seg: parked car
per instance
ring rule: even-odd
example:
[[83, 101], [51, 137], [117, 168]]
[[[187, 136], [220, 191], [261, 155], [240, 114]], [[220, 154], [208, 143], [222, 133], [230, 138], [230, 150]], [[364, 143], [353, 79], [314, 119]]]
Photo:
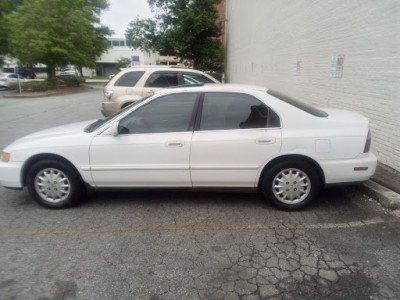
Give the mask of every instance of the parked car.
[[79, 76], [79, 75], [78, 71], [74, 70], [67, 70], [60, 72], [57, 76], [56, 74], [56, 78], [62, 79], [71, 78], [78, 78]]
[[18, 78], [23, 79], [18, 74], [12, 73], [0, 73], [0, 87], [4, 88], [8, 88], [11, 83], [14, 83], [18, 81]]
[[134, 66], [126, 69], [122, 69], [118, 74], [112, 76], [104, 88], [104, 101], [102, 104], [102, 112], [104, 116], [108, 116], [136, 101], [144, 97], [151, 95], [157, 90], [173, 86], [186, 85], [192, 85], [204, 83], [219, 83], [219, 81], [207, 74], [203, 72], [191, 69], [179, 68], [168, 66]]
[[20, 68], [16, 71], [18, 75], [19, 75], [23, 78], [31, 79], [35, 79], [36, 77], [36, 75], [32, 68]]
[[75, 123], [38, 132], [19, 139], [4, 149], [1, 155], [0, 168], [0, 182], [4, 187], [20, 189], [26, 185], [33, 198], [42, 205], [51, 208], [64, 208], [77, 203], [85, 194], [84, 185], [96, 188], [175, 187], [196, 188], [243, 188], [258, 189], [279, 208], [290, 210], [303, 208], [316, 198], [321, 187], [333, 184], [361, 182], [367, 180], [374, 174], [377, 162], [376, 157], [370, 151], [371, 138], [367, 119], [358, 113], [335, 109], [318, 109], [276, 92], [263, 88], [234, 85], [220, 85], [213, 84], [196, 87], [164, 89], [147, 98], [136, 102], [104, 120]]

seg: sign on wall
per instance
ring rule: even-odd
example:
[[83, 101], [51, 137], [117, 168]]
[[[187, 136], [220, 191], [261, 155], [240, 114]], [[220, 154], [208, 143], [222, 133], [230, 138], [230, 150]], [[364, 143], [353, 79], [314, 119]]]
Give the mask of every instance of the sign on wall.
[[297, 60], [295, 63], [294, 70], [294, 74], [298, 76], [299, 74], [300, 76], [301, 66], [301, 60]]
[[331, 66], [330, 73], [332, 78], [342, 78], [343, 74], [344, 55], [338, 55], [336, 56], [332, 56], [331, 59]]

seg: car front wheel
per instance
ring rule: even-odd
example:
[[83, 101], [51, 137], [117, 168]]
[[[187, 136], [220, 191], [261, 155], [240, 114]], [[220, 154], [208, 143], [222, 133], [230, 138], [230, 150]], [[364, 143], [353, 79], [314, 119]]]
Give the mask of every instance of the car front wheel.
[[268, 198], [273, 204], [279, 208], [286, 210], [298, 210], [304, 208], [312, 202], [318, 194], [320, 190], [320, 182], [318, 174], [310, 164], [304, 161], [292, 160], [285, 161], [282, 161], [274, 165], [269, 169], [264, 177], [262, 184], [262, 189], [264, 196]]
[[35, 163], [29, 170], [27, 176], [27, 183], [29, 192], [33, 199], [43, 206], [50, 208], [65, 208], [70, 207], [78, 203], [82, 196], [84, 190], [82, 180], [75, 170], [70, 166], [60, 161], [52, 159], [47, 159]]

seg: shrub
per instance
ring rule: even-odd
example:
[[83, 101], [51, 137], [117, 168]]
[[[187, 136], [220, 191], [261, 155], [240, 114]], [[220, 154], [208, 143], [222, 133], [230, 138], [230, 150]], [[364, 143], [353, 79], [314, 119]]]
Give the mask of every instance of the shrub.
[[69, 78], [65, 78], [60, 80], [62, 82], [67, 86], [70, 87], [76, 87], [85, 82], [85, 79], [81, 77], [73, 77]]
[[[26, 81], [22, 81], [20, 82], [21, 90], [24, 91], [44, 91], [49, 90], [52, 86], [50, 82], [46, 81], [30, 81], [24, 82]], [[18, 83], [12, 83], [9, 85], [9, 89], [13, 89], [18, 90], [19, 88]]]
[[[22, 92], [23, 91], [28, 91], [32, 92], [37, 91], [45, 91], [53, 89], [56, 89], [61, 86], [73, 87], [77, 87], [81, 84], [85, 82], [85, 78], [66, 78], [64, 79], [53, 80], [39, 81], [21, 81], [20, 83]], [[18, 83], [11, 83], [8, 88], [10, 89], [17, 90], [19, 89]]]

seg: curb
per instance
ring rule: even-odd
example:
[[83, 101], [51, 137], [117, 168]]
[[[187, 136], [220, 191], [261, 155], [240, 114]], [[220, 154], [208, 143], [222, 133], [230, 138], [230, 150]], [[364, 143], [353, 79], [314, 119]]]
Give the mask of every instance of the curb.
[[54, 92], [38, 92], [35, 94], [29, 94], [31, 95], [23, 94], [18, 94], [11, 92], [12, 93], [3, 94], [3, 98], [26, 99], [24, 98], [33, 98], [48, 97], [56, 95], [69, 94], [84, 92], [89, 90], [93, 88], [93, 87], [87, 85], [83, 85], [79, 88], [74, 89], [76, 90], [63, 90], [65, 91], [59, 90], [61, 91], [54, 90]]
[[368, 181], [362, 184], [361, 188], [365, 194], [372, 198], [376, 199], [383, 207], [390, 209], [397, 210], [395, 209], [400, 209], [400, 194], [397, 193], [383, 186], [378, 183], [371, 180]]

